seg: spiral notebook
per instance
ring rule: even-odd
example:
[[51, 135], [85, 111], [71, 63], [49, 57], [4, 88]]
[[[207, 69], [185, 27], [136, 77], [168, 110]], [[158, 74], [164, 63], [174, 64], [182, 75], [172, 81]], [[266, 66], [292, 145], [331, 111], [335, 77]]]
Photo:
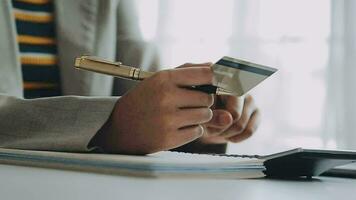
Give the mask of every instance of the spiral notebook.
[[264, 156], [256, 155], [216, 155], [196, 154], [173, 152], [161, 152], [144, 156], [138, 156], [107, 154], [79, 153], [67, 153], [61, 152], [39, 151], [20, 150], [0, 148], [0, 164], [9, 164], [70, 170], [128, 176], [151, 177], [206, 178], [218, 178], [231, 179], [246, 178], [279, 177], [283, 178], [290, 177], [310, 177], [319, 175], [328, 170], [338, 166], [356, 162], [356, 151], [316, 150], [299, 148], [274, 154]]
[[254, 178], [259, 178], [265, 176], [263, 172], [266, 169], [260, 159], [241, 158], [237, 158], [215, 155], [207, 155], [171, 152], [161, 152], [144, 156], [117, 155], [113, 154], [74, 153], [55, 152], [43, 151], [32, 151], [24, 150], [4, 149], [0, 148], [0, 164], [10, 164], [71, 170], [128, 176], [153, 177], [200, 178]]

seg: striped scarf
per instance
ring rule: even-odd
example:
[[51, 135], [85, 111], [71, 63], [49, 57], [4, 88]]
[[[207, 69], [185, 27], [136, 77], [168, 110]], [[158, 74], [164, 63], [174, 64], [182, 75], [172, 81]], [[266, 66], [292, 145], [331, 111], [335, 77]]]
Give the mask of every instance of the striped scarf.
[[22, 68], [22, 72], [24, 84], [24, 98], [35, 98], [61, 95], [60, 82], [60, 77], [57, 58], [57, 48], [55, 31], [54, 10], [53, 2], [50, 0], [12, 0], [14, 14], [16, 22], [17, 37], [20, 53], [20, 57]]

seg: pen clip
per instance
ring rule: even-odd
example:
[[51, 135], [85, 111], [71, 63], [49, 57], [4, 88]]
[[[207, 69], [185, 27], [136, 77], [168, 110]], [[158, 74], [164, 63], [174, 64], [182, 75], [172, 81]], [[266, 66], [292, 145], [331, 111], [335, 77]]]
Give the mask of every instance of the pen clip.
[[114, 62], [103, 59], [98, 57], [92, 56], [82, 56], [81, 59], [85, 59], [95, 62], [103, 63], [113, 65], [115, 65], [119, 67], [119, 66], [123, 64], [120, 62]]

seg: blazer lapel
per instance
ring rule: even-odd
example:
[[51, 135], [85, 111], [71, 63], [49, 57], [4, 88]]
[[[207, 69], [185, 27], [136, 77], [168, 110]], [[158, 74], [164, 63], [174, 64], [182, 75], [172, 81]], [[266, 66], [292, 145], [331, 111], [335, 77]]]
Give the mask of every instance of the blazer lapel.
[[57, 29], [57, 40], [59, 61], [62, 83], [62, 90], [65, 95], [71, 94], [82, 95], [90, 95], [92, 90], [92, 85], [95, 84], [91, 81], [92, 79], [93, 73], [76, 70], [73, 66], [75, 57], [85, 54], [93, 54], [94, 50], [96, 34], [97, 13], [98, 7], [98, 0], [89, 0], [67, 1], [60, 0], [55, 1]]
[[1, 70], [0, 77], [0, 93], [5, 93], [11, 95], [20, 97], [23, 95], [22, 92], [23, 91], [21, 69], [19, 59], [18, 47], [16, 39], [16, 31], [15, 26], [14, 17], [12, 13], [12, 6], [10, 0], [2, 0], [0, 3], [0, 62], [1, 62], [0, 66]]

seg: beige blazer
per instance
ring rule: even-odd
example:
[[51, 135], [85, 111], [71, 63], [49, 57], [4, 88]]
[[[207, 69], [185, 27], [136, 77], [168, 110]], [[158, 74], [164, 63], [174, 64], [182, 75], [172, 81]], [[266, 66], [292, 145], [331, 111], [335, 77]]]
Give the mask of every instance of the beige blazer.
[[[88, 143], [108, 118], [117, 99], [110, 96], [113, 85], [112, 77], [97, 74], [88, 72], [78, 71], [73, 68], [74, 57], [84, 54], [95, 55], [112, 60], [119, 60], [131, 65], [149, 67], [156, 64], [153, 56], [154, 48], [144, 42], [141, 38], [137, 24], [137, 18], [131, 0], [61, 0], [55, 1], [57, 35], [62, 88], [65, 96], [52, 98], [44, 98], [33, 100], [26, 100], [22, 99], [23, 90], [21, 70], [14, 18], [12, 11], [11, 0], [1, 0], [0, 5], [0, 142], [0, 147], [6, 147], [26, 149], [56, 150], [61, 151], [88, 151]], [[155, 70], [151, 68], [147, 70]]]

